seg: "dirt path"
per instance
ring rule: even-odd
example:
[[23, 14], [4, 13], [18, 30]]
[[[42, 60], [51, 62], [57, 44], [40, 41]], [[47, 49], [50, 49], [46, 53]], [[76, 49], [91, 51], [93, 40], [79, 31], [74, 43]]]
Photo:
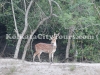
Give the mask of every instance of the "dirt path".
[[52, 64], [44, 62], [42, 63], [36, 62], [32, 63], [34, 62], [22, 62], [21, 60], [9, 59], [0, 59], [0, 75], [100, 75], [100, 65], [99, 63], [95, 64], [94, 62], [94, 64], [86, 63], [54, 63]]

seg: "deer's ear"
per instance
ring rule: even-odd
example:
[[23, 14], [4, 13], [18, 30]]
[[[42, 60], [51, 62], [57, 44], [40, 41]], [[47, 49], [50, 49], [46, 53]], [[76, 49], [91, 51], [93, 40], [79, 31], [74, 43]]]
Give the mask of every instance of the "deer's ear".
[[52, 40], [54, 38], [52, 37], [51, 36], [49, 40]]
[[54, 37], [56, 35], [55, 31], [54, 33]]
[[60, 35], [60, 31], [57, 35], [58, 37]]

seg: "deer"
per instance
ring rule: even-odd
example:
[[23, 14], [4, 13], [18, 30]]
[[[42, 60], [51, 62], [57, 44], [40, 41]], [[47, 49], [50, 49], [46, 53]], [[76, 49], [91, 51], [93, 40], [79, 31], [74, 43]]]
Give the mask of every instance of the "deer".
[[53, 62], [54, 54], [56, 51], [57, 46], [56, 42], [57, 38], [59, 35], [59, 33], [57, 34], [55, 34], [55, 32], [53, 37], [51, 37], [51, 43], [50, 44], [46, 43], [39, 43], [35, 45], [35, 51], [36, 51], [33, 56], [33, 63], [34, 61], [36, 56], [38, 56], [39, 62], [41, 62], [40, 56], [44, 51], [44, 53], [48, 53], [49, 55], [49, 62]]

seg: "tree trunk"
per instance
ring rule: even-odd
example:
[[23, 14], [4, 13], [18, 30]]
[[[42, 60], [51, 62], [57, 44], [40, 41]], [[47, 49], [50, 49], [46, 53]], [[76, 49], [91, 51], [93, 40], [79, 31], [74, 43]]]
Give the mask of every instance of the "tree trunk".
[[[22, 40], [24, 35], [25, 35], [26, 32], [28, 27], [28, 20], [27, 22], [28, 18], [28, 14], [34, 0], [31, 0], [25, 13], [25, 26], [23, 31], [21, 35], [21, 38], [20, 38], [19, 38], [17, 43], [15, 52], [14, 57], [14, 58], [18, 58], [18, 55], [21, 43]], [[18, 36], [20, 37], [20, 35]]]
[[76, 40], [72, 39], [72, 47], [75, 52], [74, 53], [74, 62], [77, 62], [77, 53], [78, 55], [77, 50], [75, 46], [75, 41]]
[[18, 58], [18, 55], [20, 46], [22, 39], [18, 39], [18, 40], [15, 51], [14, 56], [14, 58]]
[[75, 58], [74, 57], [74, 62], [78, 62], [77, 61], [78, 52], [76, 48], [74, 56]]
[[0, 57], [2, 57], [3, 56], [7, 46], [7, 41], [2, 52], [1, 53]]
[[69, 58], [69, 53], [71, 42], [72, 35], [73, 33], [73, 28], [75, 27], [71, 26], [73, 27], [70, 27], [69, 31], [69, 35], [68, 38], [69, 36], [68, 41], [66, 48], [66, 55], [67, 63]]
[[68, 61], [69, 55], [70, 45], [71, 39], [72, 38], [68, 39], [68, 41], [66, 49], [66, 58]]
[[32, 33], [30, 36], [30, 37], [25, 45], [24, 50], [22, 57], [22, 60], [24, 60], [26, 55], [27, 49], [30, 43], [32, 37]]

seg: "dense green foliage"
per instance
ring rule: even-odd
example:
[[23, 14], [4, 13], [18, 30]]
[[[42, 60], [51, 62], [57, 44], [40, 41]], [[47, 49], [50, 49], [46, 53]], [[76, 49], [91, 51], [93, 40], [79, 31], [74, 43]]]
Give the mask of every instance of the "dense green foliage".
[[[78, 37], [77, 38], [73, 38], [71, 39], [74, 40], [75, 45], [74, 49], [72, 46], [74, 41], [71, 41], [70, 57], [73, 57], [75, 53], [76, 49], [77, 51], [77, 57], [76, 57], [78, 61], [87, 61], [100, 62], [100, 45], [99, 47], [100, 41], [100, 1], [98, 0], [93, 1], [91, 0], [55, 0], [55, 2], [52, 2], [53, 9], [53, 13], [57, 15], [55, 16], [57, 17], [53, 16], [42, 25], [39, 28], [35, 34], [40, 34], [51, 35], [55, 32], [60, 32], [60, 35], [68, 35], [69, 33], [68, 31], [70, 27], [72, 27], [74, 28], [74, 32], [73, 33], [74, 37]], [[42, 18], [49, 15], [50, 13], [48, 2], [48, 0], [44, 0], [38, 1], [40, 0], [35, 0], [35, 1], [32, 6], [30, 10], [28, 19], [29, 25], [29, 27], [26, 34], [29, 34], [33, 28], [34, 29], [35, 29], [37, 25], [41, 18]], [[7, 33], [10, 34], [16, 34], [14, 31], [14, 23], [11, 6], [10, 0], [0, 0], [0, 22], [6, 25], [7, 29]], [[13, 0], [14, 4], [16, 18], [19, 32], [21, 33], [24, 27], [24, 23], [25, 13], [24, 3], [23, 0]], [[59, 39], [58, 42], [58, 46], [56, 54], [56, 56], [58, 55], [62, 56], [57, 58], [61, 59], [63, 59], [65, 58], [65, 54], [67, 42], [67, 39]], [[16, 41], [18, 40], [8, 40], [9, 42], [9, 44], [14, 44], [12, 45], [16, 46]], [[87, 38], [86, 39], [82, 38], [79, 37], [80, 36], [92, 36], [92, 38], [91, 39]], [[22, 51], [26, 40], [23, 40], [23, 42], [21, 50]], [[26, 0], [26, 5], [28, 5], [30, 0]], [[60, 4], [59, 5], [58, 7], [56, 3]], [[29, 56], [31, 55], [29, 54], [28, 54]]]

